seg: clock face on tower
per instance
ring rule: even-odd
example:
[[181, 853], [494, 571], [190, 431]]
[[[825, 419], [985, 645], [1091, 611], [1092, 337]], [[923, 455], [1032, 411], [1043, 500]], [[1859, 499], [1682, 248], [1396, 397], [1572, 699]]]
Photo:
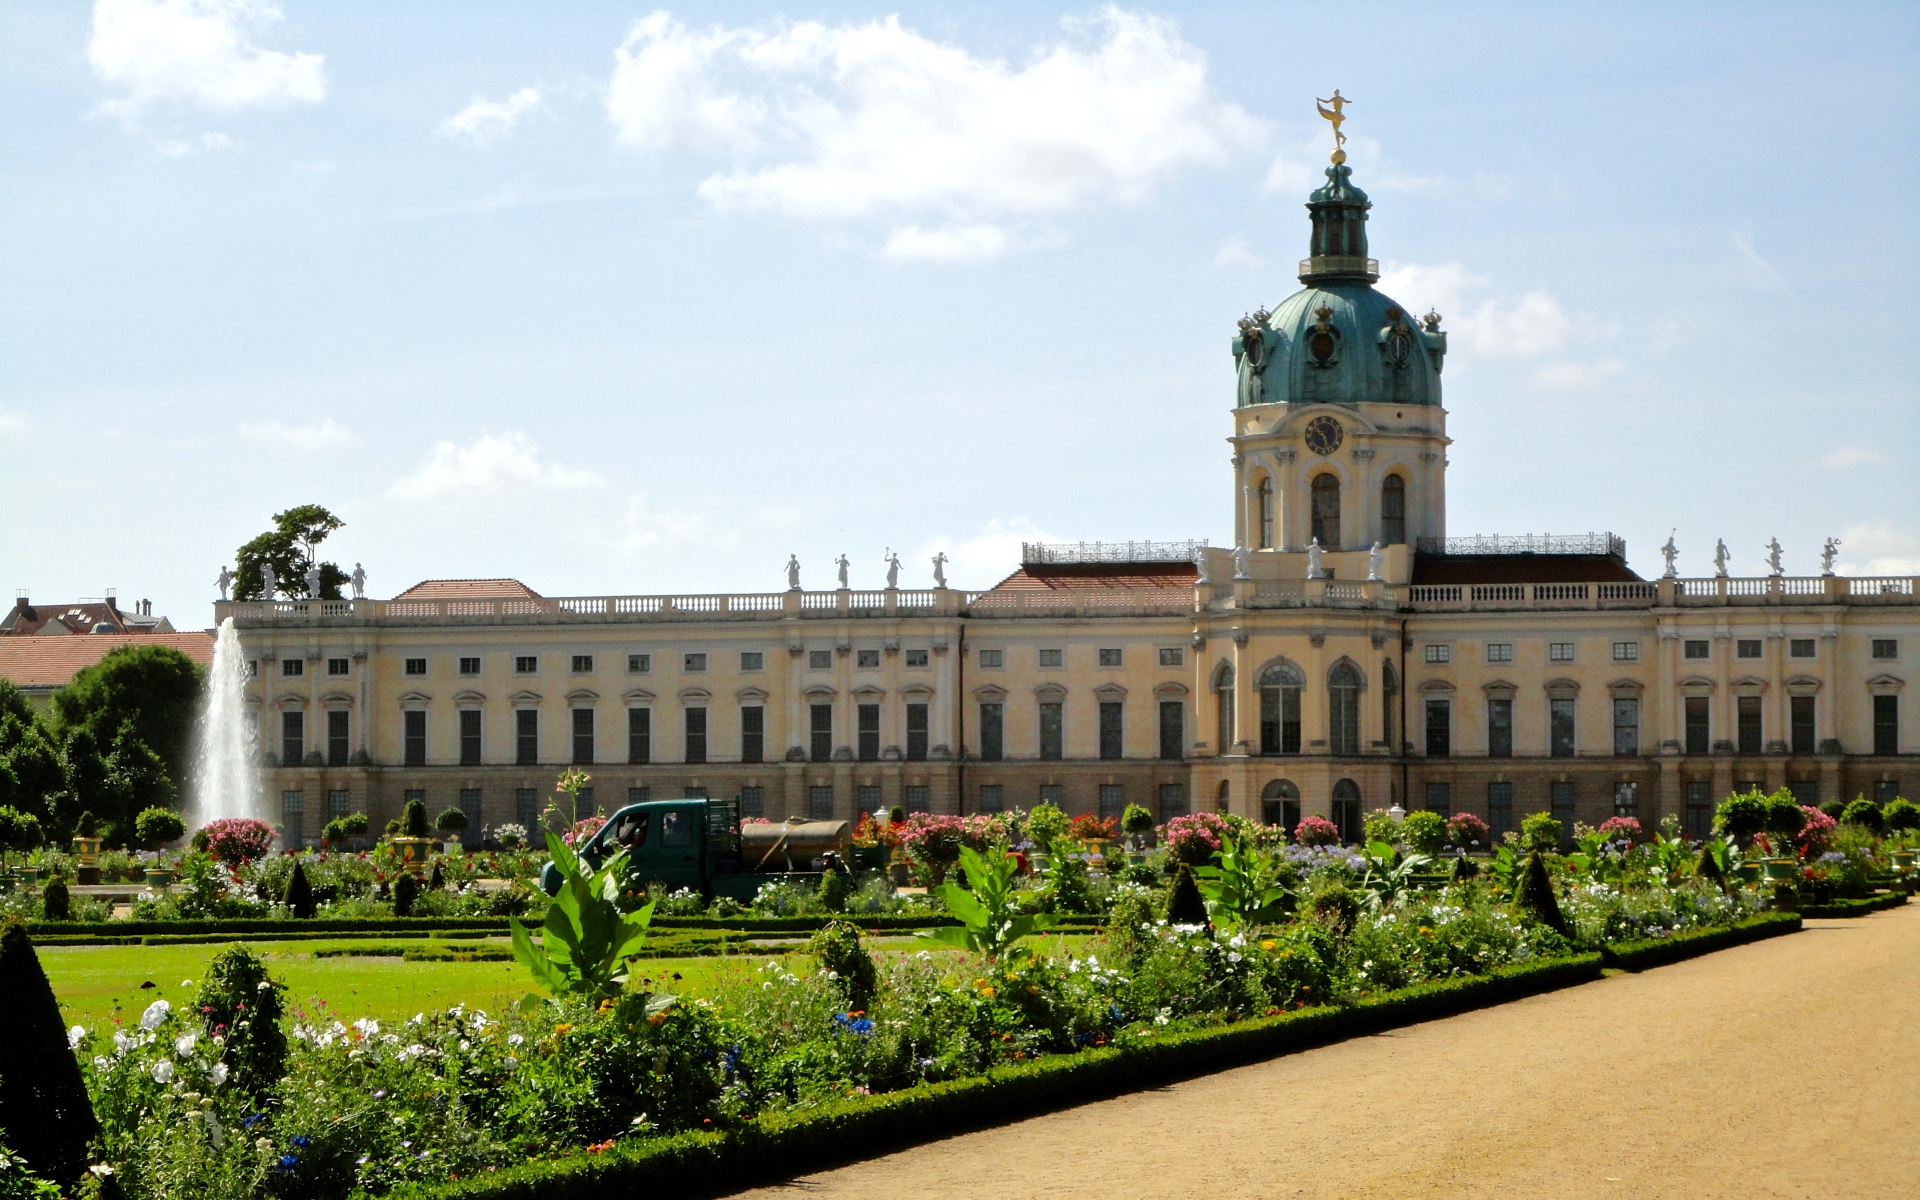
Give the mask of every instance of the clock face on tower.
[[1330, 416], [1323, 415], [1315, 418], [1306, 425], [1304, 433], [1305, 444], [1309, 450], [1318, 455], [1325, 456], [1333, 454], [1342, 444], [1344, 432], [1339, 422]]

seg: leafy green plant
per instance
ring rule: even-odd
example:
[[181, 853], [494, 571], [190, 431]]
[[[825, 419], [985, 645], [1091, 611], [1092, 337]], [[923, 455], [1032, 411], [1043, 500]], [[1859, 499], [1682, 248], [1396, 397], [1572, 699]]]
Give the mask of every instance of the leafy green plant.
[[1799, 833], [1806, 821], [1806, 815], [1795, 797], [1784, 788], [1767, 798], [1765, 828], [1766, 832], [1787, 840]]
[[1903, 798], [1897, 798], [1885, 805], [1881, 813], [1886, 828], [1891, 831], [1904, 832], [1920, 828], [1920, 807]]
[[624, 849], [593, 872], [556, 834], [546, 832], [550, 858], [559, 875], [559, 890], [549, 905], [538, 945], [519, 919], [510, 921], [515, 956], [553, 997], [616, 998], [626, 984], [628, 963], [642, 950], [655, 907], [652, 902], [631, 913], [622, 913], [618, 902], [627, 859]]
[[1214, 863], [1193, 869], [1209, 918], [1216, 927], [1229, 933], [1244, 926], [1271, 923], [1281, 915], [1289, 891], [1279, 883], [1280, 869], [1274, 857], [1257, 849], [1248, 835], [1236, 832], [1224, 838], [1221, 850], [1216, 853]]
[[1128, 804], [1123, 811], [1121, 821], [1122, 830], [1132, 837], [1139, 838], [1151, 832], [1155, 826], [1155, 821], [1152, 813], [1142, 806], [1135, 804]]
[[990, 847], [986, 853], [962, 846], [959, 860], [972, 891], [949, 881], [936, 890], [960, 925], [920, 931], [918, 937], [983, 954], [990, 958], [1014, 960], [1025, 957], [1027, 951], [1016, 943], [1053, 925], [1053, 918], [1045, 914], [1022, 914], [1015, 908], [1015, 881], [1017, 865], [1014, 855], [998, 847]]
[[860, 930], [847, 921], [832, 921], [814, 933], [808, 944], [808, 952], [818, 967], [832, 973], [834, 985], [849, 1011], [865, 1011], [871, 1007], [877, 990], [877, 973], [872, 959], [862, 944]]
[[8, 851], [26, 854], [41, 844], [44, 835], [41, 824], [35, 815], [9, 806], [0, 807], [0, 871], [6, 867], [5, 856]]
[[146, 809], [139, 813], [135, 821], [135, 833], [139, 841], [153, 847], [179, 840], [185, 833], [184, 823], [179, 814], [169, 809], [157, 806]]
[[46, 884], [43, 894], [43, 910], [46, 920], [61, 921], [72, 919], [72, 907], [68, 885], [62, 880], [56, 879]]
[[369, 822], [365, 813], [352, 813], [330, 820], [323, 829], [322, 839], [330, 845], [336, 846], [352, 837], [364, 836], [368, 832]]
[[1756, 789], [1748, 792], [1730, 795], [1717, 805], [1714, 822], [1714, 831], [1740, 839], [1743, 844], [1765, 828], [1767, 820], [1768, 799]]
[[281, 984], [271, 979], [263, 963], [243, 945], [233, 945], [219, 952], [209, 964], [196, 1004], [208, 1034], [225, 1040], [225, 1057], [236, 1089], [257, 1097], [264, 1096], [285, 1074], [288, 1046], [282, 1024]]
[[1694, 870], [1694, 877], [1711, 881], [1724, 887], [1729, 876], [1730, 856], [1736, 852], [1731, 845], [1731, 839], [1710, 838], [1703, 841]]
[[1432, 860], [1427, 855], [1401, 852], [1392, 844], [1372, 840], [1360, 852], [1367, 866], [1360, 884], [1366, 891], [1368, 907], [1375, 909], [1394, 904], [1414, 890], [1414, 874]]
[[1885, 819], [1879, 807], [1862, 796], [1847, 804], [1840, 818], [1842, 824], [1855, 825], [1876, 834], [1883, 832], [1885, 828]]
[[829, 870], [824, 873], [817, 890], [817, 896], [822, 908], [830, 912], [840, 912], [845, 911], [851, 887], [850, 878], [846, 872], [838, 870]]
[[452, 835], [459, 835], [465, 831], [469, 823], [468, 815], [461, 808], [450, 806], [439, 813], [435, 820], [435, 829], [442, 833]]
[[1363, 843], [1382, 842], [1392, 845], [1402, 840], [1402, 822], [1393, 818], [1387, 810], [1376, 809], [1369, 813], [1363, 823]]
[[1029, 837], [1044, 851], [1050, 853], [1054, 843], [1064, 835], [1070, 820], [1063, 811], [1051, 803], [1043, 802], [1028, 812], [1026, 819], [1026, 827]]
[[1449, 836], [1447, 819], [1438, 813], [1427, 811], [1419, 811], [1407, 814], [1401, 825], [1402, 838], [1413, 852], [1431, 857], [1439, 854], [1446, 844]]
[[1559, 848], [1564, 834], [1563, 824], [1546, 812], [1536, 812], [1523, 819], [1520, 840], [1523, 848], [1534, 851], [1551, 852]]

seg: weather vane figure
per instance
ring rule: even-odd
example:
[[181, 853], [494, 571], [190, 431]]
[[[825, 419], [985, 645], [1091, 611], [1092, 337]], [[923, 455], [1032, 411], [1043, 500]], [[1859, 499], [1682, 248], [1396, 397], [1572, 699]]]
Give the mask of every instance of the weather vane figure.
[[1331, 156], [1331, 161], [1336, 165], [1345, 163], [1347, 157], [1343, 148], [1347, 139], [1341, 130], [1344, 119], [1344, 107], [1351, 102], [1342, 96], [1339, 90], [1335, 89], [1330, 100], [1316, 99], [1316, 107], [1320, 115], [1331, 123], [1336, 143], [1336, 147]]

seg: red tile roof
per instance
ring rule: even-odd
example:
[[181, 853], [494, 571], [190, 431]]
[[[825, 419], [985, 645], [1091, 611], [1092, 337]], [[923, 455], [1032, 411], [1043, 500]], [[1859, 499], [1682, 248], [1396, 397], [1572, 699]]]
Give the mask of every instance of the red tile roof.
[[66, 685], [80, 670], [98, 663], [111, 651], [125, 645], [164, 645], [178, 649], [203, 667], [211, 665], [215, 638], [211, 631], [187, 633], [91, 634], [57, 637], [0, 637], [0, 676], [23, 688], [51, 688]]
[[1644, 582], [1623, 561], [1610, 555], [1569, 555], [1520, 553], [1500, 555], [1451, 555], [1417, 554], [1411, 583], [1418, 586], [1519, 583]]
[[1197, 569], [1192, 563], [1114, 563], [1110, 564], [1030, 564], [1022, 567], [995, 586], [992, 591], [1192, 588], [1197, 578]]
[[[77, 602], [58, 604], [29, 604], [22, 608], [18, 603], [10, 612], [0, 612], [0, 636], [39, 636], [47, 625], [58, 625], [73, 633], [90, 633], [98, 623], [110, 625], [116, 633], [149, 631], [128, 621], [129, 615], [104, 602]], [[60, 630], [56, 628], [46, 636], [60, 636]]]
[[429, 580], [416, 584], [393, 599], [422, 600], [519, 599], [539, 599], [540, 595], [516, 579], [500, 578], [496, 579], [469, 579]]

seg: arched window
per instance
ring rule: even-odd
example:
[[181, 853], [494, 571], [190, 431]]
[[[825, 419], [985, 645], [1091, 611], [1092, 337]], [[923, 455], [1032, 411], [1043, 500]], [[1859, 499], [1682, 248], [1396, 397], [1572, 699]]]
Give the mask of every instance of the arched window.
[[1400, 750], [1394, 738], [1394, 725], [1395, 705], [1399, 690], [1397, 674], [1390, 660], [1383, 660], [1381, 677], [1382, 721], [1382, 739], [1386, 742], [1390, 753], [1399, 754]]
[[1388, 545], [1402, 544], [1406, 543], [1406, 528], [1405, 513], [1406, 491], [1404, 478], [1397, 474], [1389, 474], [1383, 481], [1381, 503], [1381, 541]]
[[1301, 750], [1301, 696], [1305, 681], [1303, 673], [1293, 663], [1282, 661], [1266, 667], [1259, 676], [1258, 685], [1260, 692], [1260, 754], [1298, 754]]
[[1258, 549], [1270, 549], [1274, 546], [1273, 513], [1273, 487], [1271, 477], [1262, 478], [1257, 492], [1258, 500]]
[[1216, 697], [1217, 715], [1217, 738], [1216, 755], [1225, 755], [1232, 752], [1235, 740], [1234, 691], [1234, 674], [1231, 666], [1223, 663], [1216, 671], [1213, 688]]
[[1324, 549], [1340, 549], [1340, 480], [1331, 473], [1322, 473], [1314, 478], [1311, 485], [1311, 513], [1312, 535]]
[[1351, 844], [1360, 841], [1361, 831], [1360, 809], [1361, 801], [1360, 792], [1356, 783], [1350, 779], [1341, 779], [1335, 783], [1332, 794], [1332, 819], [1339, 832], [1341, 842]]
[[1291, 840], [1300, 820], [1299, 790], [1292, 782], [1284, 779], [1275, 779], [1266, 784], [1262, 793], [1261, 819], [1264, 824], [1282, 826]]
[[1359, 718], [1360, 675], [1351, 663], [1342, 662], [1333, 669], [1328, 678], [1330, 728], [1329, 733], [1329, 750], [1334, 755], [1351, 756], [1360, 754]]

